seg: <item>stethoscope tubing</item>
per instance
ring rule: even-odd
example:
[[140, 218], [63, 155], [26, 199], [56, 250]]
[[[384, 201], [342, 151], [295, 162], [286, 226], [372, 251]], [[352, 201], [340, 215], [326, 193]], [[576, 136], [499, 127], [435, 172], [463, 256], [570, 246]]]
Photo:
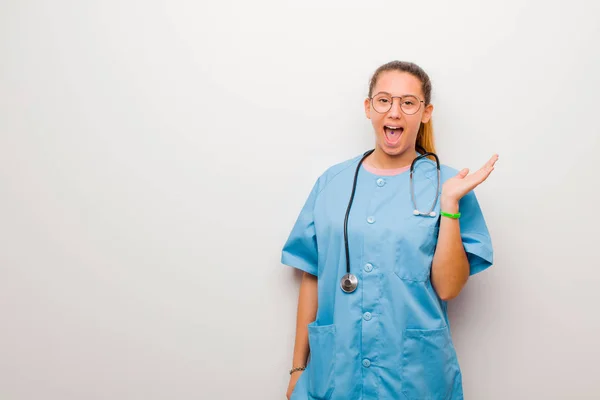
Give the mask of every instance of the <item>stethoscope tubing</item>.
[[[415, 208], [415, 215], [427, 215], [431, 216], [432, 213], [439, 196], [440, 176], [440, 164], [438, 156], [434, 153], [425, 151], [421, 146], [417, 146], [417, 149], [421, 151], [421, 154], [412, 161], [410, 168], [411, 199]], [[431, 210], [427, 213], [418, 212], [414, 195], [413, 178], [413, 174], [415, 165], [417, 161], [428, 156], [432, 156], [436, 159], [437, 177], [437, 181], [438, 187], [436, 191], [436, 196]], [[344, 221], [344, 238], [346, 261], [346, 270], [347, 274], [350, 274], [350, 262], [348, 238], [348, 220], [355, 194], [359, 170], [363, 162], [369, 155], [373, 153], [375, 149], [372, 149], [365, 152], [359, 162], [354, 175], [353, 184], [351, 194], [347, 208]]]
[[349, 215], [353, 201], [355, 193], [358, 175], [358, 172], [362, 163], [366, 157], [373, 153], [375, 149], [371, 149], [363, 154], [363, 156], [359, 162], [354, 176], [353, 185], [351, 194], [349, 202], [347, 208], [344, 221], [344, 237], [346, 260], [346, 270], [349, 275], [350, 273], [350, 261], [349, 254], [348, 235], [347, 231]]

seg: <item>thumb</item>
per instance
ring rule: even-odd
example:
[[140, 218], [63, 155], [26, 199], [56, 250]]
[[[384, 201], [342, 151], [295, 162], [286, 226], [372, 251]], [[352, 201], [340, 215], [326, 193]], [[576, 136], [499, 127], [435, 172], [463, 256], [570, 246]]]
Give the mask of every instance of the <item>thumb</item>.
[[468, 168], [464, 168], [457, 174], [457, 178], [458, 177], [461, 179], [465, 178], [468, 174], [469, 173], [469, 169]]

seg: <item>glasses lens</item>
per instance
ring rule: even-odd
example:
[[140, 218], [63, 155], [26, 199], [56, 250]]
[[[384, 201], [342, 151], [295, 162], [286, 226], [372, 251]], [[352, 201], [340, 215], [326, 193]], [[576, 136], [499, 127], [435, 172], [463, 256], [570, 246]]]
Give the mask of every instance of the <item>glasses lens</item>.
[[401, 99], [401, 107], [403, 111], [407, 114], [413, 114], [415, 113], [419, 110], [421, 102], [415, 97], [413, 96], [406, 96]]
[[392, 100], [391, 96], [384, 94], [378, 94], [373, 98], [372, 103], [375, 110], [380, 113], [384, 113], [390, 110], [392, 104]]

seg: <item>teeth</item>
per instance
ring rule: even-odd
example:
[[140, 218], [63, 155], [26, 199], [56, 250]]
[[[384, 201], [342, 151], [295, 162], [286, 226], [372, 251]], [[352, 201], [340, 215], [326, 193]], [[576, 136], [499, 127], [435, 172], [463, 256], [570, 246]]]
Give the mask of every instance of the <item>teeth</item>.
[[387, 126], [385, 127], [393, 130], [398, 129], [401, 127], [396, 127]]

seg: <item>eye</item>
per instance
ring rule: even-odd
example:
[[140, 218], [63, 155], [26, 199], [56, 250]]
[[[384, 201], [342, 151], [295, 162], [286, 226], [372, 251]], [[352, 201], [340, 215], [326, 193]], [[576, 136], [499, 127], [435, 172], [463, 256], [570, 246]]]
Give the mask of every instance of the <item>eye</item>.
[[415, 103], [409, 100], [407, 100], [403, 102], [405, 103], [403, 104], [408, 105], [414, 105]]
[[379, 101], [377, 102], [383, 103], [387, 103], [389, 100], [385, 98], [381, 98], [377, 100]]

